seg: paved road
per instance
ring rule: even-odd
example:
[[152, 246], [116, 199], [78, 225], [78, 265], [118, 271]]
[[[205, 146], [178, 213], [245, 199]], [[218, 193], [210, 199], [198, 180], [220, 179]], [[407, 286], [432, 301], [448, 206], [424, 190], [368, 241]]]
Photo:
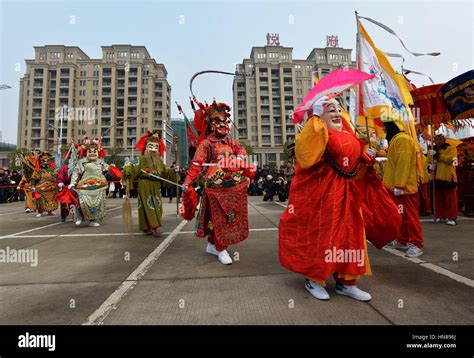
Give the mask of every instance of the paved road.
[[146, 324], [366, 324], [463, 324], [474, 324], [474, 306], [472, 302], [474, 283], [474, 219], [461, 218], [457, 227], [422, 222], [426, 244], [425, 255], [417, 259], [407, 259], [397, 250], [379, 250], [368, 246], [374, 275], [360, 280], [360, 287], [370, 292], [374, 299], [369, 303], [362, 303], [333, 293], [334, 283], [331, 279], [327, 286], [332, 298], [326, 302], [316, 301], [304, 290], [302, 277], [281, 267], [278, 260], [277, 225], [285, 204], [273, 202], [263, 203], [259, 197], [250, 197], [249, 216], [251, 231], [249, 238], [228, 250], [236, 260], [232, 266], [222, 266], [214, 256], [205, 253], [206, 242], [193, 236], [194, 222], [186, 223], [175, 216], [176, 204], [165, 203], [164, 233], [160, 238], [138, 234], [136, 206], [134, 202], [134, 221], [136, 233], [124, 233], [121, 221], [121, 199], [108, 199], [106, 220], [100, 228], [76, 227], [72, 222], [58, 223], [58, 216], [39, 218], [22, 212], [20, 203], [0, 204], [0, 250], [37, 249], [38, 263], [0, 263], [0, 324]]

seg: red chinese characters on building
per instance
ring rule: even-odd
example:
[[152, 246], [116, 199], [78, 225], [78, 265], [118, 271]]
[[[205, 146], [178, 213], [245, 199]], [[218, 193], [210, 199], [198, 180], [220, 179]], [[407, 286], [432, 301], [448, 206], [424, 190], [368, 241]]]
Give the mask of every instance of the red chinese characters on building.
[[338, 36], [330, 35], [331, 36], [326, 36], [327, 40], [327, 44], [326, 47], [338, 47]]
[[269, 33], [267, 33], [267, 46], [280, 46], [279, 38], [279, 34], [277, 33], [273, 34]]

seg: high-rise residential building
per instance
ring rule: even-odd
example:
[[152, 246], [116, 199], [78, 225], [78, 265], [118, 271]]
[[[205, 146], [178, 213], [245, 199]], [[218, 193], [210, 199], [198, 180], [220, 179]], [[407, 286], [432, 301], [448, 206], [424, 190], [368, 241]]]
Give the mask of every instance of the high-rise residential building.
[[311, 88], [314, 74], [321, 78], [334, 69], [340, 67], [355, 67], [356, 63], [351, 58], [351, 49], [338, 48], [337, 36], [327, 36], [327, 48], [314, 48], [306, 59], [293, 59], [293, 48], [281, 46], [277, 34], [267, 34], [267, 45], [262, 47], [252, 47], [250, 58], [244, 59], [242, 63], [237, 65], [237, 71], [245, 74], [245, 76], [235, 76], [233, 86], [234, 119], [238, 129], [238, 139], [252, 146], [260, 165], [273, 163], [279, 165], [284, 159], [284, 143], [295, 141], [296, 129], [292, 122], [291, 113], [302, 101]]
[[174, 136], [178, 138], [177, 148], [178, 150], [179, 165], [182, 167], [187, 167], [189, 162], [188, 143], [186, 123], [185, 120], [178, 118], [171, 118], [171, 125], [173, 129]]
[[120, 45], [102, 46], [102, 59], [92, 59], [78, 47], [58, 45], [35, 46], [35, 59], [26, 60], [26, 73], [20, 81], [20, 93], [17, 147], [37, 148], [52, 152], [56, 152], [60, 141], [64, 144], [80, 141], [85, 134], [90, 137], [103, 136], [102, 143], [106, 150], [113, 147], [122, 148], [124, 156], [130, 156], [132, 148], [140, 137], [149, 129], [159, 129], [166, 133], [169, 158], [174, 157], [171, 153], [172, 141], [170, 102], [171, 88], [167, 80], [167, 71], [164, 65], [156, 62], [144, 46]]

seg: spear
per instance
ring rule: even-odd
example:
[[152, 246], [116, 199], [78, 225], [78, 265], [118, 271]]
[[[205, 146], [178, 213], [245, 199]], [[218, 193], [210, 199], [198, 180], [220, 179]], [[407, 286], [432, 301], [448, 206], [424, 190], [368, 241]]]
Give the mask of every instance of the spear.
[[142, 169], [141, 171], [147, 175], [156, 179], [161, 180], [165, 182], [176, 186], [183, 189], [184, 191], [184, 185], [181, 185], [177, 183], [171, 181], [154, 174], [148, 173], [144, 170]]

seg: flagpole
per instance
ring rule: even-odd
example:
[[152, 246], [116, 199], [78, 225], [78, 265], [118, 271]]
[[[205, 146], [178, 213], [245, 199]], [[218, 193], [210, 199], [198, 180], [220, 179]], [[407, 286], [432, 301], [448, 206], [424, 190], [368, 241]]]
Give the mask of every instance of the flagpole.
[[[359, 20], [358, 13], [359, 12], [355, 11], [356, 23], [357, 27], [356, 44], [356, 57], [357, 69], [360, 70], [360, 39]], [[355, 127], [357, 127], [357, 125], [360, 107], [360, 95], [361, 97], [360, 89], [362, 85], [360, 84], [356, 86], [356, 104], [355, 117], [356, 115], [355, 122]], [[371, 148], [370, 137], [369, 131], [368, 120], [364, 112], [364, 116], [366, 128], [366, 134], [368, 142], [368, 146], [369, 150]]]
[[[436, 206], [435, 199], [436, 191], [435, 186], [435, 182], [437, 166], [435, 163], [435, 159], [433, 155], [429, 152], [430, 156], [431, 154], [433, 168], [434, 168], [433, 172], [432, 181], [433, 188], [432, 189], [432, 201], [433, 203], [432, 208], [432, 212], [434, 216], [435, 214], [435, 210]], [[431, 151], [433, 150], [434, 146], [433, 144], [434, 134], [432, 122], [432, 118], [430, 115], [430, 121], [429, 125], [430, 131], [430, 143]], [[429, 185], [429, 175], [430, 173], [428, 171], [428, 187]], [[435, 218], [436, 220], [436, 215]]]

